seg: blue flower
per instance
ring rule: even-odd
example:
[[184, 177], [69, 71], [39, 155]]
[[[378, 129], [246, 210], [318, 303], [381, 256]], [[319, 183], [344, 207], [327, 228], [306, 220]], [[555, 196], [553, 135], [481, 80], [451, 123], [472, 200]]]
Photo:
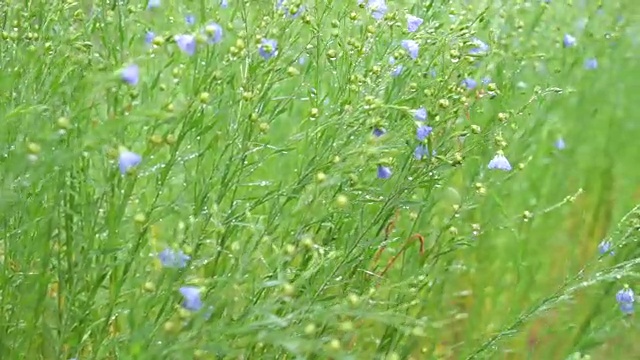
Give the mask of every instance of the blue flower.
[[210, 22], [205, 28], [205, 33], [206, 33], [208, 37], [207, 41], [211, 44], [215, 44], [220, 42], [222, 39], [223, 34], [223, 30], [221, 26], [214, 22]]
[[[396, 66], [395, 66], [391, 73], [392, 76], [395, 77], [399, 76], [402, 72], [403, 68], [403, 66], [399, 64]], [[389, 63], [390, 65], [394, 65], [396, 64], [396, 60], [392, 55], [389, 59]]]
[[121, 71], [121, 77], [123, 81], [130, 85], [137, 85], [139, 81], [139, 69], [138, 65], [134, 64], [131, 64], [127, 66]]
[[425, 125], [421, 125], [417, 128], [416, 132], [416, 136], [419, 141], [424, 141], [424, 140], [432, 131], [432, 127]]
[[609, 253], [613, 255], [614, 253], [615, 252], [611, 251], [612, 244], [610, 241], [604, 240], [598, 244], [598, 252], [602, 255]]
[[488, 76], [486, 76], [481, 79], [483, 80], [481, 80], [484, 85], [488, 85], [493, 80]]
[[619, 303], [619, 307], [622, 313], [623, 312], [625, 314], [632, 314], [634, 311], [634, 304], [632, 303]]
[[413, 111], [414, 119], [418, 121], [426, 121], [428, 116], [428, 114], [426, 108], [422, 107], [419, 108]]
[[184, 286], [179, 289], [179, 292], [183, 295], [184, 299], [182, 306], [186, 309], [192, 311], [199, 311], [203, 305], [200, 296], [200, 289], [196, 287], [190, 286]]
[[461, 85], [467, 88], [468, 90], [472, 90], [476, 88], [477, 86], [477, 81], [471, 78], [464, 78], [466, 79], [462, 80]]
[[508, 160], [500, 150], [489, 163], [488, 166], [489, 169], [495, 169], [499, 170], [508, 171], [512, 170], [512, 168]]
[[397, 76], [401, 75], [401, 74], [403, 70], [403, 65], [397, 65], [393, 70], [391, 74], [393, 77], [397, 77]]
[[223, 8], [227, 8], [228, 6], [228, 0], [221, 0], [220, 5]]
[[277, 41], [272, 39], [262, 39], [261, 43], [259, 47], [259, 54], [265, 59], [269, 59], [277, 55], [278, 51], [277, 50]]
[[408, 53], [411, 58], [415, 60], [418, 57], [419, 53], [419, 44], [414, 40], [402, 40], [401, 45]]
[[420, 160], [424, 157], [428, 155], [428, 148], [426, 144], [419, 144], [414, 151], [414, 157], [416, 160]]
[[478, 55], [486, 54], [489, 51], [490, 47], [484, 42], [477, 38], [473, 38], [472, 40], [472, 44], [476, 46], [469, 51], [469, 54]]
[[158, 254], [158, 257], [161, 262], [163, 266], [173, 268], [183, 268], [186, 266], [186, 262], [190, 260], [190, 257], [180, 250], [181, 251], [175, 251], [169, 248], [167, 248]]
[[[381, 20], [384, 16], [388, 10], [388, 8], [384, 0], [368, 0], [366, 7], [372, 12], [372, 16], [377, 20]], [[358, 3], [361, 4], [366, 0], [358, 0]]]
[[625, 287], [616, 293], [616, 300], [618, 303], [621, 311], [625, 314], [630, 314], [634, 312], [633, 304], [635, 301], [635, 295], [632, 289], [625, 285]]
[[140, 155], [122, 148], [121, 147], [119, 158], [119, 167], [121, 174], [125, 174], [132, 168], [138, 165], [142, 161], [142, 157]]
[[597, 69], [598, 65], [598, 63], [597, 59], [593, 58], [591, 58], [584, 61], [584, 68], [588, 70], [592, 70]]
[[392, 176], [392, 172], [390, 168], [386, 166], [380, 165], [378, 165], [377, 168], [377, 177], [380, 179], [388, 179]]
[[554, 146], [559, 150], [564, 150], [566, 147], [566, 145], [563, 139], [563, 138], [560, 137], [555, 141]]
[[575, 46], [577, 41], [576, 38], [569, 34], [565, 34], [563, 38], [563, 46], [566, 48]]
[[185, 16], [185, 21], [187, 25], [194, 25], [195, 23], [195, 16], [191, 14], [189, 14]]
[[151, 44], [155, 37], [155, 33], [151, 31], [148, 31], [145, 35], [145, 43], [147, 44]]
[[409, 32], [413, 32], [417, 31], [418, 27], [425, 21], [423, 19], [409, 14], [408, 16], [407, 14], [407, 27]]
[[387, 131], [383, 128], [375, 127], [374, 128], [372, 132], [373, 136], [378, 137], [379, 137], [383, 136], [386, 132]]
[[160, 7], [161, 5], [161, 0], [149, 0], [147, 7], [147, 9], [151, 9]]
[[196, 40], [195, 36], [188, 34], [182, 34], [174, 36], [174, 39], [178, 47], [185, 53], [190, 56], [194, 55], [196, 48]]

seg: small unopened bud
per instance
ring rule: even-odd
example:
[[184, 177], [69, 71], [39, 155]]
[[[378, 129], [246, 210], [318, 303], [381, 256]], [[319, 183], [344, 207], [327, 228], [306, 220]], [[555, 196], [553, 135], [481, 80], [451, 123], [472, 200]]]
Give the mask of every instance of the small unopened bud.
[[296, 251], [296, 247], [292, 244], [286, 244], [284, 248], [285, 253], [290, 256], [294, 255]]
[[307, 325], [304, 330], [305, 334], [309, 335], [313, 335], [316, 331], [316, 327], [315, 324], [311, 323]]
[[163, 328], [166, 332], [173, 333], [174, 333], [180, 330], [180, 325], [173, 321], [168, 321], [164, 323]]
[[137, 213], [134, 217], [134, 221], [139, 224], [145, 223], [146, 221], [146, 215], [142, 213]]
[[156, 287], [154, 283], [150, 282], [146, 282], [143, 287], [144, 291], [149, 292], [154, 292], [156, 291]]
[[353, 293], [350, 293], [347, 298], [349, 302], [352, 306], [355, 306], [359, 304], [361, 299], [360, 298], [359, 296]]
[[172, 145], [176, 143], [177, 139], [177, 137], [173, 134], [168, 134], [165, 139], [165, 140], [168, 145]]
[[206, 103], [208, 102], [210, 98], [210, 94], [207, 92], [202, 92], [199, 96], [199, 101], [202, 103]]
[[29, 143], [27, 147], [28, 151], [32, 154], [37, 154], [41, 152], [41, 148], [39, 144], [35, 143], [31, 142], [33, 143]]
[[341, 208], [343, 208], [347, 206], [349, 201], [347, 196], [342, 194], [341, 194], [336, 197], [336, 205]]
[[353, 323], [350, 321], [347, 321], [340, 323], [340, 330], [347, 332], [353, 331], [354, 327]]
[[64, 117], [60, 117], [59, 119], [58, 117], [57, 123], [58, 127], [65, 129], [69, 129], [71, 126], [70, 120], [68, 118]]
[[282, 293], [286, 296], [290, 297], [294, 295], [295, 293], [295, 288], [292, 284], [286, 283], [285, 283], [282, 288]]
[[149, 140], [152, 144], [156, 145], [160, 145], [163, 143], [163, 139], [161, 135], [157, 134], [155, 134], [151, 136]]
[[333, 350], [339, 350], [341, 348], [341, 344], [339, 340], [337, 339], [332, 339], [329, 344], [329, 347]]

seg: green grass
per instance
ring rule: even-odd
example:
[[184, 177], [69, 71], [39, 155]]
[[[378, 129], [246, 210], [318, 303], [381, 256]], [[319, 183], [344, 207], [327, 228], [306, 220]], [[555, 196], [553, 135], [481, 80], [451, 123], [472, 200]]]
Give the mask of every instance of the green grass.
[[[636, 235], [640, 220], [637, 162], [639, 71], [634, 2], [605, 2], [599, 12], [597, 4], [527, 1], [469, 1], [470, 7], [433, 1], [390, 1], [388, 14], [379, 22], [355, 1], [303, 1], [304, 13], [293, 19], [274, 9], [273, 1], [231, 1], [225, 10], [215, 1], [164, 1], [160, 8], [148, 9], [143, 1], [11, 1], [0, 4], [3, 28], [0, 40], [0, 205], [2, 233], [0, 255], [0, 357], [8, 359], [558, 359], [602, 358], [633, 359], [640, 353], [636, 316], [621, 313], [614, 295], [626, 284], [636, 287], [640, 257]], [[211, 20], [224, 26], [220, 44], [198, 43], [194, 57], [181, 52], [172, 39], [174, 34], [199, 33]], [[417, 161], [412, 155], [418, 143], [413, 112], [422, 106], [429, 110], [427, 146], [437, 153]], [[171, 268], [161, 265], [157, 254], [168, 246], [191, 256], [185, 268]], [[180, 286], [199, 286], [204, 307], [196, 313], [183, 308]], [[118, 156], [123, 147], [141, 155], [143, 161], [124, 176], [118, 170]], [[261, 38], [278, 40], [278, 55], [266, 61], [257, 52]], [[119, 71], [132, 62], [140, 67], [140, 82], [134, 86], [123, 82]], [[501, 149], [514, 167], [510, 172], [487, 169], [488, 163]], [[413, 61], [399, 43], [406, 38], [420, 42], [419, 58]], [[491, 46], [486, 55], [468, 56], [475, 36]], [[415, 34], [407, 32], [405, 13], [426, 19]], [[598, 244], [605, 238], [613, 243], [614, 254], [599, 255]], [[471, 91], [459, 85], [466, 76], [478, 80], [478, 88]], [[379, 163], [394, 171], [389, 179], [376, 178]], [[562, 48], [565, 32], [577, 37], [576, 47]], [[587, 71], [582, 63], [595, 56], [599, 68]], [[156, 32], [155, 45], [144, 44], [147, 30]], [[405, 67], [399, 77], [389, 75], [398, 63]], [[191, 12], [197, 23], [188, 27], [183, 18]], [[385, 136], [372, 136], [373, 127], [384, 127]], [[567, 144], [563, 151], [553, 145], [561, 136]]]

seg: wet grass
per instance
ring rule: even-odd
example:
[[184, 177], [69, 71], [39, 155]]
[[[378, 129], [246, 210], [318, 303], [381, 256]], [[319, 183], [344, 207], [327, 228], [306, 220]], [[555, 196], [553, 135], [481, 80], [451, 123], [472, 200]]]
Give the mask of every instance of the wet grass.
[[[634, 289], [639, 259], [636, 233], [640, 224], [637, 159], [637, 28], [632, 2], [596, 4], [526, 1], [510, 2], [470, 1], [468, 6], [406, 1], [390, 2], [386, 12], [355, 1], [306, 1], [277, 8], [270, 1], [229, 1], [227, 8], [214, 1], [164, 1], [156, 8], [140, 2], [8, 1], [0, 5], [3, 27], [0, 43], [0, 100], [2, 245], [0, 249], [0, 354], [7, 358], [54, 359], [529, 359], [634, 358], [638, 328], [634, 315], [622, 313], [615, 295], [627, 284]], [[425, 19], [414, 32], [408, 32], [406, 13]], [[402, 40], [414, 40], [419, 48], [414, 60]], [[421, 143], [416, 137], [421, 125], [433, 128]], [[189, 38], [176, 36], [194, 34], [195, 51], [189, 56]], [[610, 253], [599, 253], [601, 241], [611, 242]], [[413, 155], [420, 144], [428, 148], [419, 160]], [[415, 112], [422, 107], [427, 111], [426, 121]], [[122, 73], [132, 63], [139, 71]]]

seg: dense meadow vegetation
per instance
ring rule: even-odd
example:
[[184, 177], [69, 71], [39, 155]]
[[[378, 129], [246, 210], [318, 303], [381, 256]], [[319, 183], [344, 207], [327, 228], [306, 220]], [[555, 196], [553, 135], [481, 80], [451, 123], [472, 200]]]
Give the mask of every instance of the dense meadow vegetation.
[[0, 359], [640, 359], [639, 328], [633, 312], [638, 281], [640, 213], [639, 122], [639, 41], [635, 1], [529, 1], [237, 0], [7, 0], [0, 2], [0, 171], [1, 240], [0, 245]]

